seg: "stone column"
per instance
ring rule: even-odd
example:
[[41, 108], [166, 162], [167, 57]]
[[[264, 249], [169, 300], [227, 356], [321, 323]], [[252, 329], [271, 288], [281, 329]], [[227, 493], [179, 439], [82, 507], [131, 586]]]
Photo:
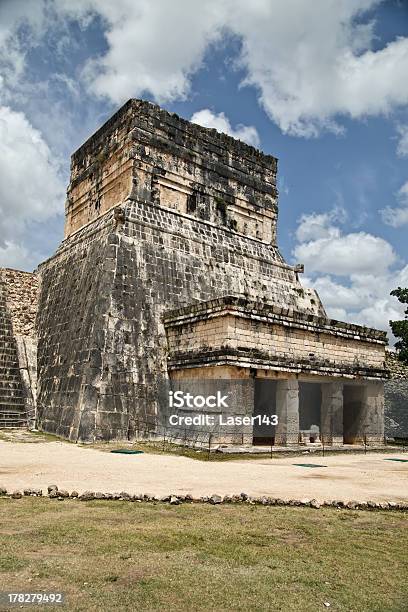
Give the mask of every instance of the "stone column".
[[321, 406], [321, 436], [322, 440], [325, 444], [338, 445], [343, 445], [343, 383], [337, 381], [329, 383], [322, 383], [321, 388], [322, 399]]
[[278, 417], [278, 424], [275, 431], [275, 444], [284, 445], [298, 444], [299, 438], [299, 385], [296, 379], [282, 380], [277, 382], [276, 399], [276, 413]]
[[380, 444], [384, 443], [384, 385], [383, 381], [367, 381], [364, 389], [363, 400], [364, 427], [365, 429], [364, 434], [369, 442], [374, 442]]

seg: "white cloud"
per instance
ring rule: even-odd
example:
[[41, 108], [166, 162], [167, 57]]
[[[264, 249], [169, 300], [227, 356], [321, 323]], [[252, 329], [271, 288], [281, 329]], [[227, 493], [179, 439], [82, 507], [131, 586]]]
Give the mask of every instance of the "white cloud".
[[51, 218], [62, 210], [64, 199], [64, 187], [60, 178], [58, 165], [41, 135], [28, 121], [24, 114], [16, 112], [3, 105], [0, 109], [0, 265], [5, 265], [10, 260], [25, 260], [27, 256], [24, 246], [24, 233], [29, 223], [35, 221], [41, 222]]
[[296, 0], [284, 0], [273, 3], [266, 1], [248, 3], [242, 0], [240, 10], [235, 10], [232, 17], [234, 29], [243, 36], [243, 52], [240, 63], [247, 71], [246, 83], [258, 88], [261, 102], [269, 115], [285, 132], [305, 136], [315, 136], [323, 127], [338, 132], [343, 129], [333, 120], [339, 115], [347, 115], [356, 118], [387, 113], [396, 106], [408, 103], [408, 82], [406, 78], [408, 67], [408, 39], [401, 38], [374, 52], [370, 49], [374, 37], [373, 23], [363, 24], [356, 19], [366, 10], [379, 3], [374, 0], [316, 0], [312, 3]]
[[[2, 0], [0, 4], [0, 69], [2, 74], [0, 81], [0, 92], [7, 86], [14, 86], [22, 76], [25, 66], [25, 56], [28, 48], [34, 44], [44, 32], [46, 14], [45, 13], [45, 2], [41, 0], [34, 2], [29, 2], [29, 0]], [[21, 39], [18, 35], [18, 31], [21, 26], [26, 26], [23, 45]]]
[[315, 289], [322, 300], [328, 315], [333, 318], [389, 331], [389, 320], [397, 320], [403, 318], [403, 308], [396, 298], [389, 295], [390, 291], [398, 286], [407, 286], [408, 280], [408, 265], [396, 272], [387, 271], [379, 276], [371, 274], [364, 277], [357, 275], [350, 275], [347, 286], [329, 276], [303, 279], [305, 283]]
[[399, 141], [397, 147], [397, 154], [402, 157], [408, 156], [408, 125], [398, 125], [397, 129], [399, 136]]
[[33, 267], [33, 262], [40, 258], [38, 254], [34, 254], [21, 244], [14, 243], [16, 242], [5, 241], [4, 245], [0, 247], [0, 267], [20, 269], [32, 271]]
[[303, 279], [304, 284], [317, 290], [329, 316], [335, 319], [348, 321], [389, 331], [389, 320], [400, 319], [403, 315], [403, 307], [395, 298], [390, 296], [390, 291], [398, 286], [408, 286], [408, 264], [396, 270], [397, 258], [390, 244], [378, 237], [365, 233], [344, 233], [339, 225], [335, 225], [336, 221], [341, 224], [342, 220], [337, 217], [338, 213], [332, 211], [327, 213], [304, 215], [300, 218], [296, 235], [298, 242], [293, 250], [296, 260], [305, 263], [305, 269], [309, 276]]
[[408, 180], [400, 189], [397, 194], [397, 198], [399, 205], [396, 207], [392, 207], [388, 206], [380, 211], [383, 222], [387, 225], [397, 228], [402, 226], [408, 223]]
[[356, 119], [390, 113], [394, 109], [408, 104], [408, 38], [400, 37], [374, 52], [372, 46], [375, 36], [373, 21], [367, 21], [366, 12], [380, 4], [380, 0], [315, 0], [311, 3], [304, 0], [209, 0], [200, 4], [186, 0], [157, 0], [153, 2], [146, 0], [56, 0], [51, 3], [3, 0], [1, 10], [5, 15], [0, 31], [0, 43], [15, 59], [15, 64], [21, 73], [27, 43], [21, 44], [14, 34], [19, 23], [31, 23], [35, 41], [41, 32], [54, 28], [68, 18], [75, 19], [85, 28], [94, 16], [101, 17], [108, 49], [98, 57], [88, 58], [83, 74], [91, 92], [118, 104], [133, 96], [151, 95], [159, 102], [185, 98], [190, 93], [191, 77], [203, 64], [206, 52], [212, 44], [231, 34], [242, 40], [241, 50], [235, 60], [245, 73], [243, 83], [257, 88], [260, 101], [268, 114], [284, 132], [306, 136], [316, 136], [322, 128], [342, 132], [339, 118], [343, 115]]
[[235, 129], [231, 126], [229, 119], [221, 112], [217, 114], [208, 109], [205, 109], [195, 112], [189, 121], [208, 128], [213, 128], [220, 132], [227, 134], [246, 143], [255, 147], [259, 147], [260, 141], [258, 133], [254, 126], [237, 125]]
[[226, 2], [210, 0], [199, 5], [189, 0], [180, 0], [173, 2], [166, 0], [156, 0], [152, 2], [145, 0], [119, 0], [115, 2], [95, 0], [85, 0], [80, 9], [88, 5], [92, 11], [101, 15], [106, 23], [105, 35], [109, 48], [106, 54], [89, 61], [84, 72], [90, 89], [95, 94], [106, 97], [116, 103], [121, 103], [130, 97], [141, 96], [147, 92], [159, 102], [185, 98], [190, 90], [191, 75], [201, 67], [205, 51], [209, 45], [220, 38], [226, 19]]
[[371, 273], [374, 263], [379, 273], [389, 268], [396, 260], [396, 255], [391, 245], [382, 238], [363, 232], [343, 234], [338, 226], [333, 225], [333, 221], [340, 220], [336, 211], [324, 214], [301, 215], [296, 233], [299, 242], [295, 247], [293, 253], [297, 260], [304, 263], [307, 271], [333, 274], [346, 276], [355, 273]]
[[112, 3], [99, 0], [87, 0], [90, 7], [103, 16], [107, 25], [106, 36], [110, 48], [106, 54], [89, 64], [87, 73], [92, 91], [118, 102], [128, 97], [149, 92], [159, 101], [185, 97], [188, 93], [191, 75], [201, 66], [206, 48], [227, 31], [242, 39], [242, 52], [237, 61], [247, 74], [244, 83], [258, 88], [260, 100], [266, 111], [284, 132], [306, 136], [316, 135], [323, 127], [339, 132], [343, 129], [333, 119], [338, 115], [348, 115], [354, 118], [389, 113], [394, 107], [408, 103], [408, 38], [399, 38], [378, 51], [370, 50], [374, 35], [373, 23], [362, 23], [357, 20], [364, 12], [378, 4], [378, 0], [316, 0], [312, 3], [301, 0], [259, 0], [249, 3], [245, 0], [208, 0], [198, 8], [187, 0], [170, 3], [164, 0], [154, 2], [122, 0]]
[[346, 210], [342, 207], [336, 207], [327, 213], [319, 213], [305, 214], [301, 216], [298, 222], [298, 226], [296, 232], [296, 238], [301, 243], [319, 239], [330, 238], [334, 238], [339, 236], [340, 232], [339, 228], [333, 225], [334, 221], [343, 222], [346, 220]]

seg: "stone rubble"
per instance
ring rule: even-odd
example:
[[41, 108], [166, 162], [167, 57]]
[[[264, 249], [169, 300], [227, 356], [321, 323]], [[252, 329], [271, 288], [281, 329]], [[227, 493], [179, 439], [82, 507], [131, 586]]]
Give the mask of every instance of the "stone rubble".
[[[63, 489], [59, 489], [56, 485], [50, 485], [48, 489], [48, 498], [61, 500], [68, 499], [77, 499], [81, 501], [103, 500], [157, 503], [176, 505], [186, 503], [220, 505], [236, 504], [247, 505], [309, 507], [315, 509], [334, 508], [346, 510], [391, 510], [408, 512], [408, 502], [384, 501], [380, 502], [351, 500], [347, 501], [335, 500], [321, 500], [304, 498], [298, 500], [294, 499], [285, 500], [267, 496], [255, 497], [249, 496], [245, 493], [221, 496], [215, 493], [210, 496], [195, 497], [190, 494], [173, 494], [158, 496], [147, 494], [132, 494], [127, 492], [111, 493], [95, 492], [88, 490], [80, 494], [76, 491], [69, 492]], [[9, 493], [5, 487], [0, 486], [0, 497], [6, 497], [14, 499], [20, 499], [24, 496], [43, 497], [43, 490], [36, 488], [27, 488], [22, 492], [17, 490]]]

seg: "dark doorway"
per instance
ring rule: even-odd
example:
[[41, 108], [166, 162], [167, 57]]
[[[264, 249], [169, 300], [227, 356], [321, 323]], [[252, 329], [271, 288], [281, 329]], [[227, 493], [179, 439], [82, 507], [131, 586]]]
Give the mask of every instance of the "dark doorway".
[[254, 417], [260, 417], [260, 423], [256, 420], [253, 427], [253, 445], [269, 445], [274, 444], [275, 438], [275, 426], [267, 423], [267, 418], [276, 414], [276, 392], [277, 382], [272, 380], [255, 378], [254, 395]]
[[363, 421], [364, 415], [363, 406], [364, 408], [364, 386], [360, 385], [344, 385], [343, 390], [343, 439], [345, 444], [358, 444], [364, 442], [364, 425]]
[[302, 433], [302, 440], [308, 442], [317, 442], [320, 440], [321, 418], [321, 404], [322, 400], [321, 387], [320, 383], [299, 382], [299, 428]]

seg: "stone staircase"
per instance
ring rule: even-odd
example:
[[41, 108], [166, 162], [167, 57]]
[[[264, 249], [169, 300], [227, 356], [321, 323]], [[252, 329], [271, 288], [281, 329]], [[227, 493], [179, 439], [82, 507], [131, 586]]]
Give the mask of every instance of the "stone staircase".
[[0, 277], [0, 428], [23, 427], [27, 427], [27, 417], [22, 383], [20, 374], [16, 344], [13, 335], [11, 319], [6, 310], [5, 288], [2, 280]]

